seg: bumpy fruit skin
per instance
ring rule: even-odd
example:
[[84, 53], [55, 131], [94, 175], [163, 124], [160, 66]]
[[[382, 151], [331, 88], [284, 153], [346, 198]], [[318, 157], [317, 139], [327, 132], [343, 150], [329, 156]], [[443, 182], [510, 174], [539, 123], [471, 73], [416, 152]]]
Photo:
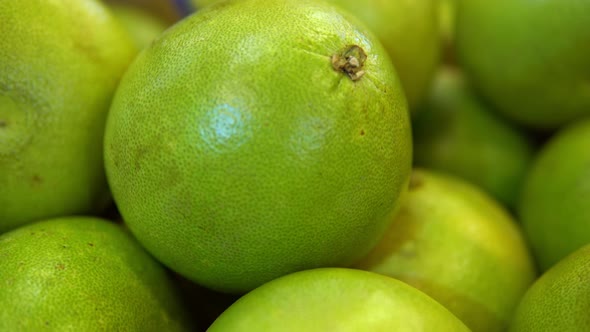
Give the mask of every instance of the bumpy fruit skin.
[[438, 0], [387, 0], [327, 0], [330, 2], [343, 8], [363, 21], [380, 40], [391, 57], [405, 92], [411, 111], [416, 109], [427, 93], [439, 62], [441, 45], [439, 27], [439, 13]]
[[129, 38], [100, 2], [92, 0], [69, 1], [23, 0], [21, 1], [0, 1], [0, 104], [0, 233], [39, 219], [74, 214], [95, 212], [108, 201], [108, 190], [104, 172], [102, 149], [105, 120], [118, 80], [136, 52]]
[[[363, 255], [380, 239], [406, 188], [411, 168], [411, 135], [406, 101], [387, 54], [375, 38], [331, 6], [313, 1], [237, 0], [208, 7], [169, 29], [130, 66], [117, 92], [108, 120], [105, 140], [105, 159], [109, 181], [117, 204], [129, 227], [150, 252], [171, 268], [198, 283], [227, 292], [245, 292], [281, 275], [308, 268], [349, 264]], [[362, 76], [334, 69], [340, 55], [349, 51], [361, 64], [363, 49], [366, 55]]]
[[163, 267], [152, 258], [127, 231], [120, 226], [102, 219], [86, 217], [68, 217], [37, 222], [0, 235], [0, 331], [189, 331], [189, 325], [175, 289]]
[[485, 190], [506, 206], [513, 208], [517, 205], [523, 181], [533, 157], [533, 145], [527, 136], [502, 118], [497, 116], [492, 109], [477, 97], [470, 85], [459, 70], [447, 67], [440, 70], [435, 80], [434, 85], [423, 106], [413, 115], [414, 161], [415, 166], [444, 171], [467, 180]]
[[385, 236], [369, 255], [358, 262], [355, 267], [397, 278], [417, 288], [442, 304], [474, 331], [505, 331], [520, 299], [535, 279], [536, 275], [532, 259], [521, 231], [513, 219], [500, 205], [478, 188], [457, 178], [423, 169], [415, 169], [412, 175], [409, 193]]
[[590, 114], [590, 19], [590, 1], [581, 0], [495, 0], [457, 0], [456, 40], [458, 55], [460, 61], [482, 95], [496, 106], [503, 114], [524, 125], [542, 129], [555, 129], [571, 121]]
[[572, 252], [590, 242], [590, 117], [582, 121], [564, 128], [554, 136], [542, 147], [525, 180], [522, 197], [518, 208], [518, 212], [526, 234], [530, 242], [536, 258], [542, 270], [546, 270]]
[[509, 330], [511, 332], [551, 332], [556, 331], [567, 332], [590, 331], [590, 272], [590, 245], [586, 245], [564, 258], [541, 276], [530, 288], [521, 300]]
[[[440, 58], [440, 42], [438, 0], [417, 0], [413, 1], [403, 0], [326, 0], [329, 2], [342, 8], [364, 22], [379, 39], [392, 59], [409, 103], [410, 109], [413, 112], [423, 99], [429, 88]], [[192, 0], [193, 5], [197, 8], [208, 6], [222, 0]]]
[[272, 281], [265, 284], [242, 297], [225, 311], [211, 326], [208, 331], [213, 332], [226, 332], [251, 331], [253, 327], [261, 331], [310, 331], [372, 332], [377, 331], [430, 331], [453, 332], [470, 331], [466, 326], [441, 305], [423, 293], [398, 280], [366, 271], [338, 268], [321, 268], [294, 273]]

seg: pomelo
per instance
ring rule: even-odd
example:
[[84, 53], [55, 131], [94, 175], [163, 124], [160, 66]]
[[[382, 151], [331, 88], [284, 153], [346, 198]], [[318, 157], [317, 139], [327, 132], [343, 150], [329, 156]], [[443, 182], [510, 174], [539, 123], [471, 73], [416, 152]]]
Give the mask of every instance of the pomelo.
[[108, 202], [108, 190], [104, 172], [102, 149], [104, 125], [111, 100], [119, 79], [136, 52], [129, 37], [99, 1], [89, 0], [71, 1], [21, 0], [23, 1], [0, 1], [0, 115], [0, 233], [39, 219], [65, 215], [96, 212]]
[[311, 0], [237, 0], [208, 7], [170, 28], [135, 60], [121, 82], [110, 112], [105, 137], [105, 159], [109, 182], [116, 202], [126, 223], [146, 248], [163, 263], [193, 281], [223, 292], [245, 292], [281, 275], [308, 268], [347, 265], [366, 254], [383, 234], [406, 189], [411, 169], [411, 138], [408, 112], [405, 99], [389, 57], [377, 39], [351, 17], [332, 6]]
[[529, 172], [526, 177], [518, 210], [520, 218], [537, 260], [542, 270], [547, 269], [572, 252], [584, 245], [590, 243], [590, 117], [582, 121], [564, 128], [549, 139], [541, 149], [535, 159]]
[[[405, 92], [412, 112], [420, 103], [427, 92], [439, 62], [440, 48], [438, 0], [385, 0], [315, 0], [329, 2], [342, 8], [364, 22], [379, 39], [392, 59]], [[223, 0], [192, 0], [192, 4], [199, 9]]]
[[579, 118], [590, 114], [590, 1], [581, 0], [457, 0], [456, 24], [455, 28], [458, 58], [479, 92], [503, 114], [524, 125], [542, 129], [554, 129]]
[[383, 44], [391, 57], [407, 97], [411, 112], [415, 110], [426, 95], [439, 63], [441, 45], [439, 27], [439, 0], [390, 0], [386, 1], [380, 0], [328, 0], [328, 1], [348, 11], [363, 21], [376, 35]]
[[424, 167], [442, 171], [461, 177], [482, 188], [506, 206], [511, 208], [516, 206], [524, 178], [534, 155], [533, 143], [524, 132], [498, 116], [490, 106], [486, 104], [474, 93], [470, 84], [465, 78], [461, 70], [450, 67], [443, 67], [437, 75], [433, 87], [423, 106], [413, 115], [414, 164], [419, 167]]
[[354, 267], [394, 277], [419, 289], [446, 307], [474, 331], [504, 331], [507, 327], [519, 300], [535, 279], [533, 261], [520, 230], [515, 222], [500, 205], [478, 188], [457, 178], [423, 169], [415, 169], [412, 175], [409, 194], [385, 236], [369, 255], [358, 262]]
[[176, 290], [163, 267], [152, 258], [127, 231], [120, 226], [101, 219], [85, 217], [71, 217], [42, 221], [24, 226], [0, 236], [0, 331], [189, 331], [190, 326]]
[[514, 332], [548, 332], [552, 331], [569, 332], [590, 331], [590, 245], [586, 245], [567, 256], [542, 275], [527, 291], [519, 305], [509, 331]]
[[440, 304], [416, 289], [400, 281], [373, 273], [359, 270], [338, 268], [321, 268], [294, 273], [272, 281], [265, 284], [242, 297], [225, 311], [209, 328], [209, 332], [251, 331], [255, 329], [261, 331], [307, 331], [372, 332], [423, 331], [456, 332], [470, 330]]

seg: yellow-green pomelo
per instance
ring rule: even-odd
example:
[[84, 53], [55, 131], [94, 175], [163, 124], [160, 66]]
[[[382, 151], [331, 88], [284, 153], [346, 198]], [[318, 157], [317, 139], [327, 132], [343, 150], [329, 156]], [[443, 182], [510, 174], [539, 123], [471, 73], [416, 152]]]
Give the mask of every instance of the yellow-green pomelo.
[[438, 0], [390, 0], [386, 1], [380, 0], [328, 0], [353, 14], [360, 19], [373, 31], [383, 44], [391, 57], [397, 71], [412, 111], [418, 106], [427, 92], [439, 62], [440, 52], [439, 11]]
[[132, 42], [100, 2], [91, 0], [72, 1], [62, 0], [0, 1], [0, 124], [0, 233], [35, 220], [57, 216], [93, 212], [108, 200], [108, 190], [103, 167], [102, 145], [105, 120], [111, 99], [119, 79], [135, 52]]
[[590, 243], [590, 117], [582, 121], [564, 128], [556, 134], [542, 147], [525, 180], [523, 191], [518, 210], [526, 235], [530, 242], [537, 261], [542, 269], [546, 270], [570, 253], [584, 245]]
[[533, 157], [533, 147], [527, 136], [498, 116], [474, 94], [470, 85], [459, 70], [446, 67], [439, 71], [432, 89], [424, 105], [413, 115], [414, 162], [416, 166], [440, 170], [458, 176], [471, 182], [485, 190], [495, 198], [508, 207], [514, 207], [517, 202], [524, 178]]
[[135, 43], [137, 49], [142, 49], [146, 47], [168, 27], [167, 23], [160, 18], [152, 14], [146, 10], [140, 7], [121, 3], [113, 3], [108, 6], [114, 15], [127, 30]]
[[163, 267], [152, 258], [127, 231], [120, 226], [102, 219], [86, 217], [70, 217], [43, 221], [24, 226], [0, 236], [0, 331], [188, 331], [190, 327], [187, 321], [176, 290]]
[[525, 294], [518, 307], [510, 327], [511, 332], [551, 332], [555, 331], [564, 332], [590, 331], [590, 245], [586, 245], [567, 256], [542, 275], [530, 288]]
[[245, 295], [226, 310], [211, 326], [208, 331], [215, 332], [251, 331], [253, 327], [260, 331], [308, 331], [371, 332], [424, 331], [457, 332], [469, 330], [464, 324], [441, 305], [423, 293], [398, 280], [362, 270], [338, 268], [321, 268], [294, 273], [267, 283]]
[[373, 36], [333, 6], [311, 0], [237, 0], [208, 7], [169, 29], [133, 62], [119, 86], [108, 120], [105, 141], [105, 159], [109, 181], [116, 203], [129, 227], [150, 252], [175, 271], [200, 284], [226, 292], [245, 292], [281, 275], [308, 268], [350, 264], [368, 252], [383, 234], [407, 185], [411, 168], [411, 135], [406, 101], [386, 52]]
[[455, 27], [458, 58], [482, 95], [496, 106], [498, 110], [515, 121], [528, 126], [544, 129], [553, 129], [586, 115], [590, 115], [590, 2], [586, 0], [458, 0]]
[[[426, 94], [439, 62], [440, 48], [438, 0], [344, 0], [327, 0], [352, 14], [364, 22], [379, 39], [386, 49], [392, 59], [408, 100], [411, 110], [417, 107]], [[191, 0], [197, 8], [203, 8], [221, 0]]]
[[355, 267], [397, 278], [421, 290], [445, 306], [474, 331], [505, 331], [518, 302], [535, 278], [533, 262], [521, 233], [514, 221], [501, 206], [476, 187], [458, 179], [422, 169], [416, 169], [412, 175], [409, 194], [385, 236], [369, 255], [357, 263]]

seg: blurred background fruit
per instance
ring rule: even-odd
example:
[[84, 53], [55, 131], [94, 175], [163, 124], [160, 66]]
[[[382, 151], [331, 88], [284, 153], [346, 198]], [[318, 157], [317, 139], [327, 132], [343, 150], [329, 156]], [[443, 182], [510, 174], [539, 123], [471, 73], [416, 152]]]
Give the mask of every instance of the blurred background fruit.
[[441, 59], [444, 63], [451, 64], [456, 64], [455, 43], [455, 37], [456, 3], [457, 0], [438, 0], [439, 21], [440, 27], [441, 51]]
[[104, 0], [106, 3], [118, 5], [117, 4], [139, 8], [150, 13], [152, 15], [157, 17], [168, 25], [178, 22], [182, 18], [184, 13], [182, 11], [183, 7], [179, 4], [183, 1], [177, 0]]
[[415, 169], [412, 175], [409, 194], [385, 236], [369, 255], [359, 261], [354, 267], [386, 275], [403, 281], [422, 291], [445, 306], [474, 331], [504, 331], [508, 325], [518, 301], [536, 277], [532, 259], [518, 225], [502, 207], [478, 188], [459, 179], [423, 169]]
[[102, 144], [105, 120], [112, 96], [120, 78], [136, 51], [129, 37], [101, 3], [93, 0], [61, 1], [23, 0], [23, 1], [0, 1], [0, 60], [0, 161], [0, 233], [39, 219], [82, 213], [97, 213], [107, 204], [109, 197], [103, 166]]
[[320, 2], [299, 0], [277, 1], [233, 1], [224, 6], [206, 8], [169, 29], [166, 34], [138, 56], [122, 80], [111, 108], [105, 136], [105, 161], [111, 189], [124, 220], [143, 245], [157, 258], [172, 269], [193, 281], [219, 291], [241, 293], [284, 274], [314, 267], [347, 265], [364, 255], [375, 245], [387, 227], [409, 180], [412, 150], [409, 117], [404, 96], [388, 56], [380, 44], [333, 7]]
[[115, 2], [108, 5], [114, 15], [129, 33], [135, 43], [135, 45], [138, 50], [142, 50], [146, 47], [168, 27], [168, 25], [164, 20], [141, 7]]
[[105, 220], [86, 217], [69, 217], [37, 222], [0, 235], [0, 331], [39, 331], [44, 330], [65, 331], [190, 331], [191, 327], [177, 292], [165, 270], [142, 248], [132, 236], [121, 227]]
[[498, 116], [474, 94], [469, 83], [464, 78], [460, 69], [445, 67], [440, 69], [433, 87], [424, 105], [413, 116], [414, 165], [425, 167], [446, 172], [461, 177], [482, 188], [510, 209], [516, 205], [525, 175], [533, 156], [533, 144], [524, 132]]
[[324, 268], [294, 273], [269, 282], [243, 296], [219, 317], [210, 328], [209, 332], [242, 331], [250, 331], [254, 327], [261, 331], [341, 331], [430, 331], [451, 332], [470, 331], [462, 323], [440, 304], [416, 289], [395, 279], [364, 271], [350, 269]]
[[533, 163], [532, 168], [525, 180], [522, 197], [518, 210], [520, 218], [537, 260], [542, 270], [546, 270], [570, 253], [584, 245], [590, 243], [590, 117], [584, 120], [566, 127], [557, 133], [544, 145]]
[[590, 245], [586, 245], [564, 258], [539, 278], [526, 293], [519, 305], [510, 328], [510, 332], [548, 332], [552, 331], [571, 332], [588, 331], [590, 327], [590, 272]]
[[590, 1], [570, 0], [495, 0], [457, 0], [456, 24], [455, 28], [457, 48], [459, 61], [479, 92], [502, 113], [517, 122], [538, 129], [552, 130], [590, 114], [590, 40]]

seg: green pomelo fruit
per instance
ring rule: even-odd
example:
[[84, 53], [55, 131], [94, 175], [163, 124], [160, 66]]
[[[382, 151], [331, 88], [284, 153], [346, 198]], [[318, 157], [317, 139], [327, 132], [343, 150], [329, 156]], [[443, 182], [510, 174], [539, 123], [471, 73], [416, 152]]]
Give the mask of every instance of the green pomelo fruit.
[[0, 331], [188, 331], [190, 327], [187, 321], [176, 290], [164, 270], [139, 244], [130, 234], [117, 225], [101, 219], [86, 217], [71, 217], [43, 221], [24, 226], [0, 236]]
[[438, 0], [391, 0], [387, 1], [379, 0], [328, 0], [328, 1], [348, 11], [363, 21], [376, 35], [383, 44], [391, 57], [405, 92], [411, 111], [415, 109], [426, 95], [436, 69], [439, 63], [440, 53], [440, 42]]
[[458, 58], [482, 95], [495, 105], [503, 113], [521, 124], [542, 129], [553, 129], [586, 115], [590, 115], [590, 2], [586, 0], [458, 0], [457, 5], [456, 37]]
[[570, 253], [584, 245], [590, 243], [590, 117], [588, 119], [564, 128], [550, 139], [543, 147], [534, 161], [531, 169], [526, 177], [522, 196], [518, 210], [525, 232], [530, 242], [537, 260], [542, 270], [546, 270]]
[[245, 292], [281, 275], [308, 268], [347, 265], [365, 255], [383, 234], [407, 186], [411, 169], [411, 134], [406, 101], [387, 53], [371, 34], [333, 6], [313, 1], [238, 0], [208, 7], [169, 29], [138, 57], [128, 70], [118, 89], [108, 120], [105, 141], [105, 160], [109, 180], [117, 205], [129, 227], [150, 252], [169, 267], [197, 283], [226, 292]]
[[226, 310], [210, 327], [209, 332], [251, 331], [254, 327], [260, 331], [307, 331], [372, 332], [423, 331], [456, 332], [470, 330], [441, 305], [423, 293], [398, 280], [370, 272], [351, 269], [335, 268], [321, 268], [294, 273], [267, 283], [245, 295]]
[[418, 168], [413, 172], [408, 196], [385, 236], [369, 255], [357, 263], [355, 267], [397, 278], [419, 289], [445, 306], [474, 331], [504, 331], [507, 327], [519, 300], [535, 278], [533, 262], [523, 237], [515, 222], [502, 207], [476, 187], [458, 179]]
[[590, 331], [590, 245], [586, 245], [566, 257], [542, 275], [531, 287], [526, 293], [519, 305], [510, 328], [511, 332], [551, 332], [555, 331], [564, 332]]
[[112, 97], [120, 77], [136, 51], [127, 35], [99, 2], [91, 0], [69, 1], [22, 0], [0, 2], [0, 107], [0, 233], [32, 221], [56, 216], [95, 212], [107, 203], [108, 195], [103, 163], [103, 137], [105, 121]]
[[422, 108], [413, 116], [413, 128], [415, 165], [443, 171], [463, 178], [482, 188], [505, 205], [513, 208], [517, 203], [524, 178], [533, 157], [533, 146], [527, 136], [496, 115], [489, 107], [476, 97], [468, 83], [464, 79], [462, 73], [450, 68], [442, 68], [438, 74], [431, 92]]
[[118, 3], [109, 4], [109, 7], [114, 15], [127, 30], [135, 43], [137, 49], [142, 49], [146, 47], [168, 27], [168, 26], [162, 19], [151, 14], [151, 13], [140, 7]]
[[[379, 0], [327, 0], [352, 14], [365, 23], [384, 45], [394, 64], [412, 111], [418, 106], [426, 94], [439, 62], [440, 49], [438, 0], [391, 0], [387, 1]], [[197, 8], [202, 8], [222, 0], [192, 0], [193, 5]]]

